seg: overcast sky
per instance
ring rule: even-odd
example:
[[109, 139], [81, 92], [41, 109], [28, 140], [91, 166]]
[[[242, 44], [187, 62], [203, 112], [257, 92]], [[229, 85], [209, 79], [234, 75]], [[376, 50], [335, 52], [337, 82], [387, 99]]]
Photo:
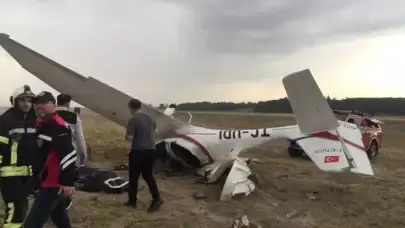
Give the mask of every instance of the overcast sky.
[[[311, 69], [324, 94], [338, 97], [405, 96], [404, 84], [405, 34], [405, 0], [341, 0], [337, 1], [315, 0], [122, 0], [26, 0], [13, 1], [0, 0], [0, 32], [8, 33], [15, 40], [86, 76], [92, 76], [134, 97], [140, 98], [149, 103], [197, 101], [250, 101], [267, 100], [286, 96], [280, 79], [289, 73], [307, 68]], [[36, 92], [50, 88], [21, 68], [4, 50], [0, 48], [0, 105], [8, 104], [8, 99], [14, 88], [28, 83]]]

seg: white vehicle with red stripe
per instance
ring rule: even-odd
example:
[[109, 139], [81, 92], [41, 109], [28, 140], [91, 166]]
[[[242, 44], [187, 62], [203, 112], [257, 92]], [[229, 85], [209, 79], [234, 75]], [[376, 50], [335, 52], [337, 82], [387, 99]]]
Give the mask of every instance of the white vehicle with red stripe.
[[[297, 121], [297, 125], [272, 128], [226, 130], [205, 128], [182, 122], [144, 103], [141, 108], [145, 112], [153, 116], [157, 124], [157, 150], [162, 153], [160, 157], [168, 167], [175, 167], [188, 168], [203, 176], [206, 182], [211, 183], [215, 182], [229, 169], [221, 195], [221, 200], [230, 200], [234, 194], [250, 194], [255, 188], [255, 183], [249, 179], [251, 172], [245, 159], [238, 157], [241, 151], [257, 146], [267, 141], [282, 138], [295, 140], [320, 170], [331, 172], [350, 172], [368, 175], [373, 175], [373, 171], [362, 144], [361, 133], [359, 129], [355, 124], [338, 122], [309, 70], [304, 70], [284, 77], [283, 81], [289, 100]], [[128, 102], [131, 97], [91, 77], [87, 78], [57, 63], [13, 40], [7, 34], [0, 34], [0, 44], [22, 67], [59, 92], [71, 95], [75, 101], [119, 124], [125, 126], [131, 115], [127, 107]]]

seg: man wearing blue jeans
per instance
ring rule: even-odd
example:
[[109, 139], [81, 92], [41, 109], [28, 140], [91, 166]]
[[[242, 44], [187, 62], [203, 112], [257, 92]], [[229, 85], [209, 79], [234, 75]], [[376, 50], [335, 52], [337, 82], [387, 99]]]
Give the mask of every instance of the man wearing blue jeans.
[[58, 228], [71, 228], [70, 220], [66, 208], [66, 197], [72, 197], [75, 192], [74, 183], [76, 179], [76, 167], [77, 155], [72, 143], [71, 133], [64, 120], [55, 112], [56, 104], [56, 100], [50, 92], [42, 92], [34, 98], [36, 113], [39, 118], [37, 132], [39, 150], [38, 157], [38, 165], [40, 172], [33, 174], [38, 176], [40, 180], [40, 186], [32, 207], [24, 222], [23, 228], [42, 228], [46, 221], [50, 218]]

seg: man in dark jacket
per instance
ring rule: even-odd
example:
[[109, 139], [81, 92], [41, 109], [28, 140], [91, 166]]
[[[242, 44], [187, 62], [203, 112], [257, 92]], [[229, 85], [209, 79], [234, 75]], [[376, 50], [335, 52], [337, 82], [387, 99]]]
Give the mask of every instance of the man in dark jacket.
[[33, 161], [37, 152], [35, 121], [36, 117], [32, 104], [32, 99], [36, 95], [31, 91], [28, 85], [16, 89], [10, 99], [12, 107], [3, 113], [0, 117], [0, 160], [1, 164], [0, 173], [1, 195], [6, 205], [6, 216], [4, 220], [4, 228], [15, 227], [20, 227], [27, 213], [28, 203], [27, 197], [31, 189], [27, 186], [32, 176]]
[[24, 222], [24, 228], [32, 228], [43, 227], [49, 217], [58, 228], [71, 228], [70, 220], [66, 208], [66, 197], [72, 197], [75, 192], [74, 183], [76, 179], [76, 163], [77, 159], [76, 152], [72, 144], [71, 132], [63, 119], [55, 112], [56, 106], [56, 101], [53, 95], [49, 92], [41, 92], [34, 100], [36, 113], [39, 118], [37, 132], [39, 149], [38, 158], [42, 165], [39, 173], [33, 174], [40, 176], [40, 187], [36, 196], [32, 207]]

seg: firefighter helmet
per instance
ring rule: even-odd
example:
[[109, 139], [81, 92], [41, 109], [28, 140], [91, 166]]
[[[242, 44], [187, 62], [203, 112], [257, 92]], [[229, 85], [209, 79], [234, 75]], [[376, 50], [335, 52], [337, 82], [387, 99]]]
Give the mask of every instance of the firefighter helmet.
[[24, 85], [24, 86], [18, 88], [14, 90], [11, 97], [10, 98], [10, 103], [11, 101], [12, 105], [15, 105], [15, 100], [19, 98], [26, 98], [24, 97], [33, 98], [35, 97], [35, 94], [33, 93], [28, 85]]

